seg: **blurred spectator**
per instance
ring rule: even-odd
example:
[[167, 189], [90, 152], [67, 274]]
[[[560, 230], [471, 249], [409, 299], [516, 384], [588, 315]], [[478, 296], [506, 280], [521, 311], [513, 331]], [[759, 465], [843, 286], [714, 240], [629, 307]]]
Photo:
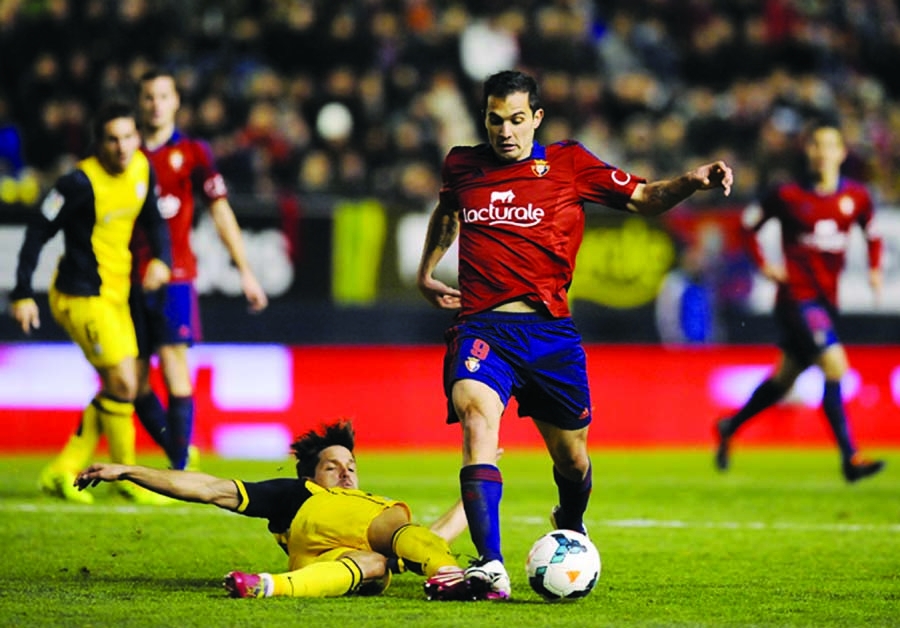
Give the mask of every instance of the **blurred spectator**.
[[[896, 174], [900, 154], [900, 79], [893, 61], [900, 56], [900, 11], [896, 2], [881, 0], [841, 0], [833, 3], [775, 0], [717, 3], [710, 0], [611, 0], [601, 3], [579, 0], [509, 3], [495, 1], [371, 0], [336, 3], [319, 0], [232, 0], [227, 3], [129, 0], [111, 4], [105, 0], [43, 0], [39, 2], [7, 2], [0, 5], [0, 59], [15, 58], [16, 63], [0, 63], [0, 90], [8, 98], [8, 117], [22, 138], [26, 164], [41, 171], [42, 180], [52, 180], [59, 163], [79, 156], [87, 140], [77, 128], [84, 113], [106, 96], [133, 94], [134, 77], [149, 64], [164, 64], [176, 73], [182, 97], [179, 125], [210, 142], [224, 175], [234, 190], [262, 194], [305, 193], [296, 177], [310, 153], [322, 148], [336, 181], [345, 180], [345, 194], [390, 194], [410, 164], [428, 164], [435, 177], [448, 147], [482, 140], [479, 82], [494, 69], [522, 66], [541, 75], [548, 124], [616, 163], [643, 162], [662, 175], [681, 159], [703, 160], [727, 154], [753, 172], [739, 172], [734, 193], [781, 178], [789, 170], [794, 129], [812, 114], [839, 113], [846, 123], [852, 156], [846, 168], [876, 187], [876, 199], [900, 203]], [[316, 132], [318, 115], [331, 102], [349, 110], [353, 134], [337, 143]]]
[[0, 176], [7, 175], [15, 177], [21, 172], [25, 165], [24, 144], [20, 129], [11, 118], [7, 99], [0, 92]]

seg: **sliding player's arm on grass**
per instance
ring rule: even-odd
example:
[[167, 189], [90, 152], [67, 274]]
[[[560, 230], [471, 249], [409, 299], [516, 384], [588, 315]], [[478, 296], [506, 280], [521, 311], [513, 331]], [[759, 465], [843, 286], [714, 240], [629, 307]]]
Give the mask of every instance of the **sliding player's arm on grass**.
[[154, 492], [183, 501], [210, 504], [229, 510], [236, 510], [240, 503], [240, 495], [235, 481], [197, 472], [157, 469], [136, 465], [95, 463], [80, 473], [74, 483], [81, 490], [105, 482], [128, 480]]

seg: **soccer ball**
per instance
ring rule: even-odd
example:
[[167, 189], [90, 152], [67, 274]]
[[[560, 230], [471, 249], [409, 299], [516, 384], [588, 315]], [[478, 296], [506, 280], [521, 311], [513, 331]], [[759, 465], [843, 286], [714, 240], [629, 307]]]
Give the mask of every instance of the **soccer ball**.
[[559, 529], [546, 534], [536, 541], [529, 552], [526, 562], [526, 571], [529, 583], [534, 591], [547, 600], [575, 599], [584, 597], [593, 589], [599, 578], [601, 570], [601, 560], [597, 549], [587, 536], [571, 530]]

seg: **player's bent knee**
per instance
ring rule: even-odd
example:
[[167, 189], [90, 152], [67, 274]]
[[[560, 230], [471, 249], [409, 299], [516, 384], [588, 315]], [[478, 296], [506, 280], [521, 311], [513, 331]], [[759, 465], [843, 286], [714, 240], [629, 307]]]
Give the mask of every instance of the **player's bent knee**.
[[378, 579], [383, 578], [388, 571], [387, 564], [387, 558], [383, 555], [377, 552], [359, 551], [353, 551], [345, 554], [341, 557], [351, 559], [359, 568], [362, 574], [363, 580]]
[[391, 554], [393, 537], [397, 530], [411, 522], [409, 512], [405, 507], [398, 504], [386, 509], [371, 521], [367, 532], [367, 536], [370, 546], [377, 552], [384, 554]]

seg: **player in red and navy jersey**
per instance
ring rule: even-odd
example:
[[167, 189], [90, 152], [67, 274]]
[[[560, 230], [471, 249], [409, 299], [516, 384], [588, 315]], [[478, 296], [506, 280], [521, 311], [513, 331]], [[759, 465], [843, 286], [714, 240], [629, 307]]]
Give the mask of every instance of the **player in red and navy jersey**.
[[[267, 298], [248, 263], [241, 231], [228, 200], [225, 182], [215, 167], [209, 147], [204, 142], [184, 136], [175, 126], [175, 117], [180, 104], [174, 77], [166, 72], [151, 69], [140, 78], [139, 103], [143, 148], [156, 173], [160, 205], [171, 235], [173, 264], [171, 283], [160, 293], [134, 293], [132, 307], [140, 350], [140, 389], [135, 405], [137, 415], [149, 433], [165, 451], [174, 469], [184, 469], [194, 451], [190, 446], [194, 414], [193, 390], [187, 358], [187, 349], [200, 338], [199, 315], [194, 281], [197, 275], [196, 258], [189, 241], [194, 219], [194, 197], [197, 193], [206, 203], [219, 234], [240, 274], [242, 289], [252, 311], [262, 311], [267, 305]], [[168, 394], [167, 409], [151, 387], [149, 379], [149, 361], [152, 353], [157, 353]], [[147, 260], [139, 232], [133, 242], [137, 273]]]
[[[453, 148], [445, 158], [439, 202], [431, 218], [418, 273], [418, 286], [428, 300], [439, 307], [459, 310], [456, 323], [448, 332], [443, 384], [448, 401], [448, 422], [462, 422], [463, 460], [460, 476], [461, 492], [472, 540], [480, 556], [466, 572], [470, 587], [485, 587], [489, 599], [510, 597], [510, 586], [501, 551], [499, 520], [502, 478], [496, 463], [501, 416], [511, 396], [517, 398], [520, 416], [531, 416], [550, 453], [559, 501], [552, 514], [552, 526], [581, 531], [593, 480], [586, 439], [592, 412], [582, 340], [570, 316], [567, 295], [584, 226], [584, 203], [594, 202], [619, 210], [648, 215], [663, 213], [698, 190], [721, 188], [729, 194], [734, 174], [723, 161], [702, 166], [674, 179], [652, 183], [601, 161], [577, 142], [565, 141], [544, 147], [533, 140], [544, 114], [533, 77], [505, 70], [488, 78], [484, 85], [484, 122], [489, 142], [478, 146]], [[459, 235], [458, 290], [434, 278], [432, 272]]]
[[838, 279], [844, 265], [851, 229], [856, 225], [863, 230], [867, 242], [870, 284], [877, 297], [882, 288], [881, 261], [882, 242], [875, 228], [873, 203], [865, 185], [841, 176], [841, 166], [847, 155], [841, 131], [833, 122], [813, 124], [805, 144], [805, 153], [808, 170], [804, 179], [775, 187], [762, 201], [747, 208], [744, 215], [744, 226], [753, 237], [769, 219], [779, 220], [784, 263], [779, 264], [765, 258], [755, 237], [749, 238], [751, 255], [765, 277], [778, 284], [774, 315], [781, 332], [780, 359], [772, 374], [757, 387], [743, 407], [733, 416], [719, 420], [716, 425], [717, 440], [716, 467], [723, 471], [729, 468], [729, 445], [736, 432], [752, 418], [781, 399], [804, 370], [815, 363], [822, 371], [825, 379], [822, 407], [840, 450], [844, 477], [849, 483], [873, 475], [883, 468], [885, 462], [865, 460], [859, 453], [850, 432], [841, 393], [841, 379], [848, 369], [848, 358], [835, 330], [838, 313]]

